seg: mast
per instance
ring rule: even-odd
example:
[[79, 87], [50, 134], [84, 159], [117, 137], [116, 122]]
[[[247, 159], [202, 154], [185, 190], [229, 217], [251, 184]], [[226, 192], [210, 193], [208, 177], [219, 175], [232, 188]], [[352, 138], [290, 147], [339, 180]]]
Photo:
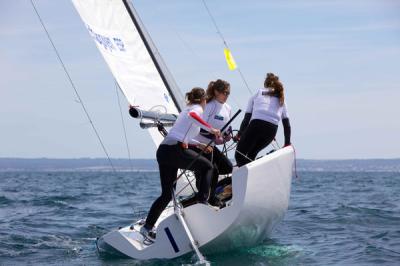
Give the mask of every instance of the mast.
[[[179, 112], [181, 112], [183, 106], [181, 106], [183, 102], [181, 92], [176, 88], [176, 84], [172, 79], [166, 66], [152, 41], [150, 37], [146, 31], [136, 11], [132, 5], [126, 0], [122, 0], [141, 38], [159, 73], [166, 88], [170, 94]], [[155, 56], [157, 51], [158, 58]], [[163, 73], [167, 71], [169, 73]], [[169, 76], [169, 78], [166, 77]]]

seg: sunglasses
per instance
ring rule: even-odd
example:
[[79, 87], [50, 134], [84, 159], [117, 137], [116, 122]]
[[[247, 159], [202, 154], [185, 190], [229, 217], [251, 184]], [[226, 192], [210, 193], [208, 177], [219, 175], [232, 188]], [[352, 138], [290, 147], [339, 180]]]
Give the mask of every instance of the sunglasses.
[[220, 93], [226, 95], [224, 96], [229, 96], [230, 94], [230, 92], [228, 91], [221, 91], [223, 92], [217, 91]]

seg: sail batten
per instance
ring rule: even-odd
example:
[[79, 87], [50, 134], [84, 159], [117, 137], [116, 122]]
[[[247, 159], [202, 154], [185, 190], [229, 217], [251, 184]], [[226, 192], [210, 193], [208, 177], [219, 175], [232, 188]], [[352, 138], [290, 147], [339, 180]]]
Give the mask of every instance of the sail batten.
[[[184, 104], [183, 97], [176, 85], [151, 39], [140, 20], [135, 10], [127, 0], [109, 0], [105, 1], [89, 0], [71, 0], [86, 26], [89, 33], [110, 69], [124, 95], [132, 106], [137, 106], [140, 110], [172, 114], [178, 114]], [[153, 127], [148, 131], [157, 146], [162, 139], [160, 134]]]

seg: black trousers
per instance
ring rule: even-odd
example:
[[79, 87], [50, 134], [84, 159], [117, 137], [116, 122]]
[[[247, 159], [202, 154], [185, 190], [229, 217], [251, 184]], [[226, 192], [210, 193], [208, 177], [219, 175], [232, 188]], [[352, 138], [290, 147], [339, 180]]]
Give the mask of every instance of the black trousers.
[[[213, 166], [213, 173], [211, 181], [210, 192], [209, 202], [213, 202], [218, 181], [218, 179], [220, 174], [222, 175], [232, 173], [233, 166], [230, 160], [215, 146], [214, 145], [213, 152], [211, 153], [203, 153], [202, 155], [210, 161], [212, 162]], [[195, 147], [193, 147], [189, 148], [199, 153], [201, 152], [201, 150]], [[195, 171], [196, 181], [200, 180], [199, 179], [198, 177], [201, 173]], [[197, 187], [199, 190], [199, 186], [197, 183], [199, 182], [196, 182]]]
[[255, 119], [250, 121], [250, 123], [243, 135], [240, 139], [235, 153], [235, 159], [239, 167], [244, 165], [254, 160], [259, 152], [266, 147], [273, 141], [275, 137], [277, 132], [278, 126], [263, 120]]
[[[199, 173], [199, 192], [197, 196], [199, 202], [206, 202], [208, 198], [210, 185], [213, 169], [213, 167], [209, 160], [202, 156], [196, 157], [199, 155], [194, 150], [184, 148], [179, 144], [174, 145], [160, 145], [156, 155], [159, 166], [161, 186], [162, 191], [160, 196], [155, 200], [151, 207], [147, 217], [145, 226], [149, 229], [153, 227], [157, 220], [172, 198], [172, 192], [177, 176], [178, 169], [188, 169]], [[195, 158], [197, 158], [193, 164], [192, 163]], [[190, 164], [192, 165], [188, 168]]]

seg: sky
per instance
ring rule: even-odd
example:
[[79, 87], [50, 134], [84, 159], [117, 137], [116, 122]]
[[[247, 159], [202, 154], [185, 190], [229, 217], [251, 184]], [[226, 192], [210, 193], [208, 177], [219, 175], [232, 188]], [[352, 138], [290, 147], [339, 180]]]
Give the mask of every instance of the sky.
[[[342, 0], [322, 1], [225, 0], [213, 1], [207, 0], [207, 4], [252, 93], [262, 86], [266, 72], [276, 73], [284, 85], [292, 129], [292, 141], [298, 158], [311, 159], [339, 159], [400, 158], [400, 103], [400, 2], [393, 0]], [[103, 150], [50, 44], [29, 0], [0, 1], [0, 157], [37, 158], [62, 158], [105, 157]], [[123, 129], [122, 118], [126, 125], [129, 151], [132, 158], [155, 158], [156, 149], [147, 133], [138, 127], [138, 121], [129, 117], [127, 101], [120, 94], [118, 98], [113, 77], [70, 0], [34, 0], [36, 6], [111, 158], [127, 158], [128, 154]], [[234, 111], [245, 108], [250, 94], [237, 70], [229, 71], [224, 60], [223, 43], [201, 0], [133, 0], [133, 4], [180, 88], [183, 93], [196, 86], [206, 87], [209, 81], [221, 78], [231, 83], [231, 95], [228, 101]], [[283, 143], [282, 125], [276, 138]], [[233, 123], [238, 128], [243, 115]], [[118, 102], [119, 98], [122, 107], [122, 117]]]

